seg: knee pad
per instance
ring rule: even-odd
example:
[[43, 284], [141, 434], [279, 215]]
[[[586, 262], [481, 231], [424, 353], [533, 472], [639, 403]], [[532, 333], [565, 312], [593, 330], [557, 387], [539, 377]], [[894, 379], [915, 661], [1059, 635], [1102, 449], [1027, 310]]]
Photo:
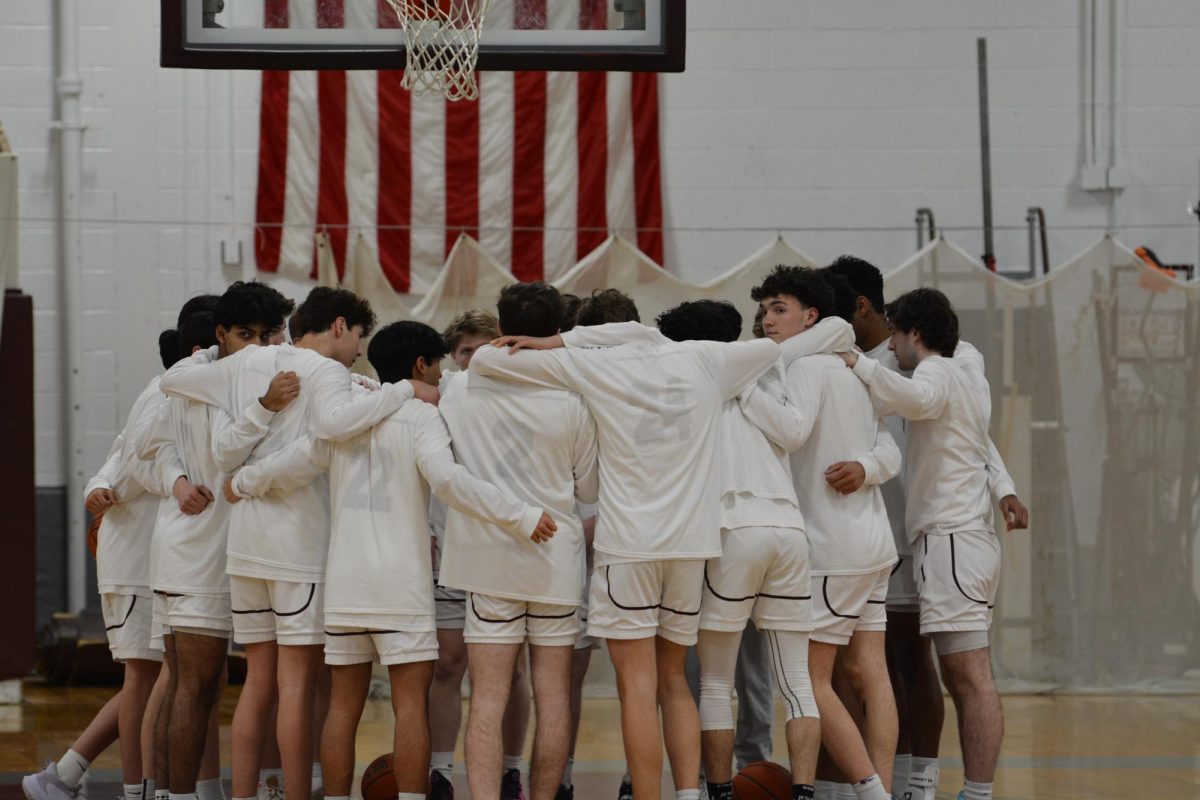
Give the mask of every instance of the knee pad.
[[735, 726], [732, 702], [734, 683], [733, 676], [702, 674], [701, 679], [699, 713], [701, 730], [734, 730]]
[[988, 631], [983, 630], [975, 631], [940, 631], [931, 633], [929, 637], [933, 640], [937, 655], [942, 656], [986, 648], [989, 646]]

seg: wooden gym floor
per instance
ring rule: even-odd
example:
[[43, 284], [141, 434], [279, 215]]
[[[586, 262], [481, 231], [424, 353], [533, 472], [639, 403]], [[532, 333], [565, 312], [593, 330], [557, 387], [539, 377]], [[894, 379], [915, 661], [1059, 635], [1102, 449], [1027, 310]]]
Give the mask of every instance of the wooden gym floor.
[[[1200, 797], [1200, 696], [1005, 696], [1007, 730], [996, 786], [996, 800], [1019, 798], [1087, 799], [1096, 798], [1152, 798], [1156, 800], [1193, 800]], [[108, 689], [58, 689], [27, 682], [25, 702], [19, 706], [0, 706], [0, 800], [21, 799], [20, 775], [38, 769], [49, 759], [58, 758], [114, 690]], [[614, 800], [623, 767], [617, 700], [586, 699], [575, 772], [578, 800]], [[390, 747], [392, 715], [387, 701], [370, 701], [356, 742], [360, 769]], [[84, 793], [94, 800], [109, 800], [120, 795], [119, 756], [114, 746], [94, 764], [93, 789]], [[962, 778], [952, 712], [943, 735], [942, 795], [953, 798]], [[236, 687], [223, 697], [222, 752], [226, 772], [229, 761], [229, 724], [237, 697]], [[460, 748], [456, 763], [456, 796], [468, 798]], [[787, 754], [777, 725], [776, 760], [784, 761]]]

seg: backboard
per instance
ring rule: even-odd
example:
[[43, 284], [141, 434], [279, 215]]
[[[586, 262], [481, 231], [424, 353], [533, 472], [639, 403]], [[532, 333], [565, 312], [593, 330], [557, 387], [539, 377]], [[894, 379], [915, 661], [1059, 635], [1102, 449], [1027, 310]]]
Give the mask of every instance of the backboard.
[[[394, 11], [386, 0], [161, 0], [161, 65], [165, 67], [276, 70], [401, 69], [405, 66], [404, 38]], [[490, 0], [481, 38], [478, 70], [624, 71], [683, 72], [685, 47], [685, 0]]]

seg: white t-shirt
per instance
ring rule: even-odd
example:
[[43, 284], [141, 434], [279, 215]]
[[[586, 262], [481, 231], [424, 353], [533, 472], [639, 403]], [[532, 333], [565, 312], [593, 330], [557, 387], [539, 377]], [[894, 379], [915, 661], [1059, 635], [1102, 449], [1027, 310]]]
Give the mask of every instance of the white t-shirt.
[[[431, 560], [426, 510], [431, 490], [450, 507], [485, 517], [514, 537], [530, 537], [543, 512], [474, 477], [455, 461], [446, 427], [434, 406], [414, 399], [367, 432], [336, 444], [308, 439], [309, 458], [315, 469], [329, 469], [332, 522], [325, 590], [325, 624], [385, 629], [424, 623], [433, 631], [435, 610], [430, 580]], [[297, 470], [287, 452], [282, 452], [238, 471], [235, 483], [240, 494], [258, 495]]]
[[151, 583], [151, 549], [157, 511], [162, 500], [159, 480], [153, 463], [139, 460], [134, 446], [142, 430], [153, 424], [159, 408], [166, 400], [158, 388], [160, 378], [155, 376], [135, 400], [122, 433], [117, 436], [102, 469], [85, 485], [84, 498], [97, 488], [112, 489], [118, 502], [105, 513], [98, 534], [96, 560], [98, 590], [102, 593], [119, 593], [149, 596]]
[[579, 395], [564, 390], [506, 382], [469, 372], [446, 385], [438, 404], [459, 459], [470, 471], [516, 498], [547, 511], [559, 526], [552, 540], [539, 545], [451, 508], [447, 515], [440, 576], [441, 585], [510, 599], [575, 606], [582, 591], [585, 550], [582, 523], [576, 512], [576, 502], [596, 503], [599, 480], [595, 423]]
[[475, 352], [469, 372], [503, 379], [571, 390], [582, 396], [596, 422], [600, 465], [599, 517], [595, 539], [596, 563], [601, 566], [619, 562], [709, 558], [720, 554], [720, 498], [722, 494], [720, 423], [722, 408], [775, 362], [779, 348], [768, 340], [730, 343], [690, 342], [649, 345], [629, 344], [601, 349], [576, 348], [579, 328], [561, 335], [568, 348], [543, 352], [523, 351], [512, 353], [485, 346]]
[[970, 345], [960, 346], [952, 359], [934, 355], [923, 360], [908, 379], [867, 358], [859, 358], [853, 371], [869, 388], [873, 400], [882, 412], [899, 415], [908, 420], [905, 482], [907, 501], [905, 528], [911, 543], [922, 533], [946, 533], [964, 530], [993, 530], [988, 471], [992, 470], [993, 491], [1011, 494], [1011, 479], [998, 473], [1004, 466], [988, 467], [995, 459], [988, 431], [991, 409], [990, 390], [985, 376], [982, 356]]
[[[789, 452], [793, 480], [809, 538], [811, 571], [815, 575], [866, 574], [895, 563], [896, 554], [886, 509], [878, 486], [900, 470], [900, 451], [876, 415], [869, 395], [851, 381], [843, 361], [831, 351], [800, 357], [787, 364], [783, 387], [787, 398], [782, 398], [765, 383], [742, 397], [742, 405], [750, 419]], [[829, 466], [842, 461], [857, 461], [864, 467], [865, 486], [846, 496], [829, 487], [824, 475]]]
[[156, 570], [153, 587], [157, 591], [205, 596], [221, 596], [230, 592], [226, 570], [226, 551], [230, 506], [222, 491], [225, 474], [214, 462], [212, 439], [213, 417], [222, 412], [204, 403], [175, 397], [168, 399], [159, 415], [155, 437], [158, 442], [156, 457], [166, 481], [174, 485], [174, 476], [183, 475], [194, 485], [206, 487], [214, 497], [199, 515], [184, 514], [176, 502], [164, 503], [159, 512], [154, 540]]
[[[250, 346], [225, 359], [204, 366], [182, 362], [163, 376], [162, 391], [205, 402], [225, 410], [239, 426], [258, 427], [263, 436], [247, 453], [243, 437], [233, 444], [219, 432], [214, 433], [214, 461], [230, 471], [241, 457], [250, 465], [309, 437], [342, 440], [359, 434], [395, 411], [413, 395], [409, 382], [386, 385], [377, 391], [353, 392], [349, 370], [339, 363], [312, 350], [286, 344], [266, 347]], [[235, 504], [230, 519], [226, 568], [231, 575], [304, 583], [324, 581], [330, 522], [328, 480], [322, 474], [304, 484], [277, 490]], [[300, 395], [276, 415], [262, 407], [257, 399], [266, 393], [272, 378], [280, 371], [294, 371], [300, 379]]]

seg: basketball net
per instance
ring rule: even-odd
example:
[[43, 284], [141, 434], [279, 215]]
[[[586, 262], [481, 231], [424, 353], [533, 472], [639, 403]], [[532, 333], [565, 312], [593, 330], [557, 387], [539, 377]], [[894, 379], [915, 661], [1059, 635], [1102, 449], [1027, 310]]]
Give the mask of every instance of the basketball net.
[[480, 36], [489, 0], [388, 0], [398, 17], [405, 36], [406, 64], [401, 86], [419, 95], [429, 92], [441, 93], [447, 100], [474, 100], [479, 96], [475, 68], [478, 56]]

